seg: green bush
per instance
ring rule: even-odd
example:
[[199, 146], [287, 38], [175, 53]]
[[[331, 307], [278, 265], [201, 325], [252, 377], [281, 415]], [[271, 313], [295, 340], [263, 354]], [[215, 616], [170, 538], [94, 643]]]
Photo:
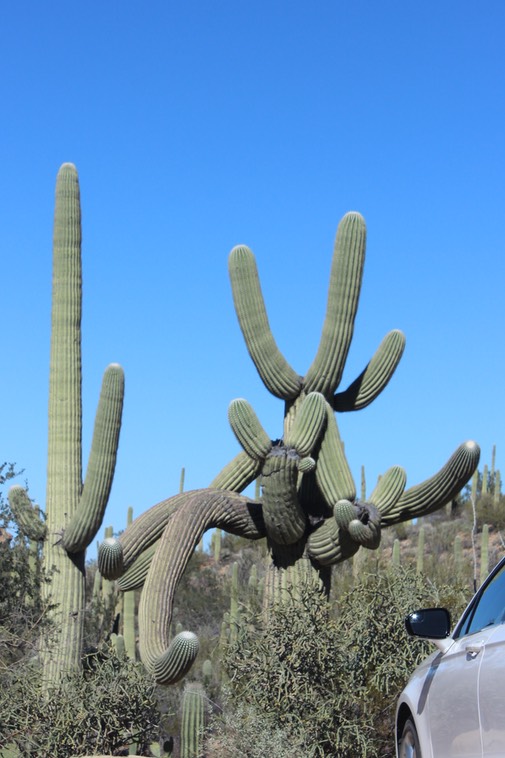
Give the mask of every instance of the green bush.
[[249, 758], [292, 758], [296, 756], [310, 758], [315, 754], [308, 750], [304, 740], [286, 728], [280, 727], [272, 716], [264, 713], [254, 706], [241, 702], [237, 704], [224, 693], [223, 699], [223, 712], [214, 718], [205, 741], [205, 758], [236, 758], [242, 756]]
[[[398, 695], [412, 672], [421, 660], [435, 649], [430, 643], [409, 639], [404, 628], [405, 615], [420, 607], [443, 606], [449, 609], [453, 618], [457, 619], [468, 601], [468, 589], [455, 583], [449, 585], [439, 584], [416, 572], [414, 567], [397, 567], [379, 574], [367, 575], [339, 603], [337, 622], [339, 638], [344, 642], [346, 657], [341, 674], [347, 709], [353, 709], [356, 724], [367, 724], [369, 731], [367, 749], [362, 755], [384, 758], [394, 755], [394, 716]], [[342, 756], [353, 756], [352, 745]]]
[[[341, 758], [388, 758], [394, 755], [394, 711], [397, 698], [406, 680], [418, 662], [433, 649], [429, 644], [409, 639], [404, 628], [405, 615], [416, 608], [443, 604], [457, 616], [467, 601], [467, 591], [453, 586], [437, 586], [411, 568], [398, 567], [379, 574], [367, 575], [333, 607], [322, 597], [302, 588], [297, 599], [277, 606], [265, 617], [244, 617], [236, 646], [228, 648], [224, 663], [229, 685], [225, 719], [214, 719], [211, 725], [214, 736], [232, 754], [254, 758], [258, 755], [252, 734], [261, 735], [261, 745], [272, 739], [272, 746], [284, 744], [288, 752], [279, 756], [303, 755], [308, 758], [337, 755]], [[290, 743], [278, 738], [284, 732], [290, 735]], [[265, 753], [274, 754], [271, 747]]]
[[[11, 666], [22, 660], [31, 657], [35, 652], [39, 635], [48, 633], [47, 607], [41, 599], [41, 585], [44, 579], [40, 566], [40, 546], [24, 537], [14, 517], [8, 501], [0, 490], [0, 682], [0, 689], [4, 689], [4, 676]], [[13, 464], [0, 464], [0, 487], [17, 475]]]
[[140, 664], [118, 657], [108, 649], [90, 659], [84, 670], [71, 673], [45, 697], [42, 692], [37, 672], [27, 666], [19, 667], [11, 672], [9, 687], [0, 691], [0, 711], [2, 718], [0, 733], [0, 744], [12, 747], [9, 755], [18, 755], [24, 758], [66, 758], [97, 753], [115, 755], [125, 754], [121, 749], [136, 743], [138, 755], [149, 755], [148, 746], [158, 734], [158, 719], [154, 685]]
[[492, 525], [496, 529], [501, 530], [505, 529], [505, 496], [501, 496], [496, 503], [493, 495], [484, 495], [478, 500], [476, 509], [477, 515], [477, 524], [480, 530], [484, 524]]

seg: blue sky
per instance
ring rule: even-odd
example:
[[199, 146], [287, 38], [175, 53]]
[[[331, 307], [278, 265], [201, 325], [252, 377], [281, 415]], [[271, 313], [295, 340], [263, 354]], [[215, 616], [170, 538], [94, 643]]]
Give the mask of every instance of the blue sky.
[[226, 260], [233, 245], [247, 243], [255, 252], [272, 329], [281, 350], [299, 374], [305, 374], [317, 349], [325, 308], [333, 241], [338, 221], [347, 210], [360, 210], [368, 225], [367, 259], [359, 311], [343, 384], [349, 384], [368, 362], [385, 333], [396, 327], [406, 332], [407, 347], [392, 382], [370, 408], [338, 418], [356, 482], [364, 464], [370, 491], [378, 475], [394, 463], [406, 467], [409, 487], [436, 472], [461, 441], [474, 438], [482, 448], [481, 468], [496, 444], [498, 468], [504, 448], [503, 351], [505, 116], [503, 39], [505, 10], [503, 1], [431, 0], [421, 3], [387, 0], [299, 2], [120, 2], [27, 3], [6, 4], [0, 15], [1, 172], [0, 235], [2, 255], [3, 394], [1, 458], [24, 467], [32, 496], [43, 505], [45, 494], [50, 323], [52, 221], [56, 172], [64, 161], [74, 162], [79, 170], [83, 215], [83, 387], [84, 459], [86, 463], [102, 373], [109, 362], [121, 362], [126, 374], [125, 408], [116, 474], [106, 521], [121, 530], [130, 504], [136, 514], [178, 491], [181, 467], [186, 468], [186, 490], [205, 486], [239, 450], [227, 421], [227, 406], [234, 397], [247, 397], [272, 439], [282, 434], [282, 403], [267, 394], [248, 356], [234, 314]]

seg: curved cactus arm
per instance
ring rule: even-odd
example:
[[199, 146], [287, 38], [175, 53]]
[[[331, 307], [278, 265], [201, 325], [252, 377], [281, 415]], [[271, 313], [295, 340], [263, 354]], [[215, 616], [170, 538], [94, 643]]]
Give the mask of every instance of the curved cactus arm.
[[309, 456], [321, 435], [327, 423], [327, 417], [326, 402], [324, 396], [319, 393], [310, 393], [305, 397], [297, 414], [290, 430], [285, 438], [285, 446], [294, 448], [301, 459], [305, 458]]
[[344, 412], [360, 410], [366, 407], [378, 397], [390, 380], [403, 354], [405, 346], [405, 336], [400, 330], [393, 330], [386, 335], [368, 365], [355, 381], [343, 392], [336, 393], [333, 398], [333, 410], [339, 412]]
[[235, 458], [230, 461], [212, 481], [210, 485], [211, 488], [219, 489], [238, 492], [242, 491], [257, 478], [261, 470], [263, 461], [260, 459], [253, 459], [242, 450]]
[[421, 483], [405, 491], [392, 509], [382, 516], [382, 526], [388, 526], [432, 513], [445, 505], [458, 494], [471, 477], [478, 465], [480, 454], [480, 447], [473, 441], [468, 441], [460, 445], [448, 461], [437, 474]]
[[[122, 575], [146, 549], [159, 540], [167, 524], [177, 510], [185, 501], [185, 493], [180, 493], [153, 506], [135, 519], [118, 538], [112, 538], [99, 544], [97, 561], [98, 569], [105, 579], [115, 579]], [[118, 546], [112, 554], [111, 548], [113, 544]]]
[[124, 395], [124, 371], [118, 364], [110, 364], [104, 374], [95, 423], [90, 454], [86, 476], [78, 508], [65, 529], [62, 539], [62, 545], [67, 552], [75, 553], [85, 549], [95, 537], [102, 523], [112, 484], [116, 462], [121, 423]]
[[98, 550], [98, 555], [97, 566], [99, 574], [105, 579], [111, 581], [121, 576], [124, 571], [123, 552], [123, 548], [118, 538], [111, 536], [105, 538], [100, 544]]
[[[119, 537], [107, 540], [100, 544], [98, 552], [98, 569], [105, 579], [118, 579], [118, 586], [125, 591], [142, 587], [157, 545], [169, 520], [186, 499], [186, 493], [180, 493], [153, 506], [134, 520]], [[262, 460], [255, 460], [242, 451], [212, 481], [209, 489], [223, 490], [239, 492], [256, 479], [261, 470]], [[112, 543], [117, 543], [118, 548], [111, 549]]]
[[235, 309], [248, 351], [265, 386], [273, 395], [285, 400], [297, 398], [301, 390], [301, 378], [289, 365], [278, 349], [271, 331], [262, 294], [254, 255], [247, 246], [236, 246], [231, 252], [229, 258], [229, 270]]
[[394, 466], [389, 469], [386, 472], [380, 479], [369, 498], [371, 503], [377, 507], [382, 517], [389, 513], [393, 509], [404, 492], [406, 484], [406, 472], [401, 466]]
[[158, 540], [142, 552], [138, 557], [118, 579], [117, 582], [118, 589], [125, 592], [141, 588], [143, 585], [153, 558], [158, 546]]
[[173, 514], [164, 531], [153, 559], [143, 588], [139, 609], [139, 634], [141, 659], [160, 684], [173, 682], [174, 672], [170, 672], [170, 680], [166, 679], [167, 657], [169, 653], [169, 638], [173, 599], [177, 585], [196, 546], [207, 529], [217, 528], [252, 539], [258, 539], [266, 536], [261, 505], [236, 493], [206, 489], [184, 493], [184, 504]]
[[336, 564], [344, 561], [352, 557], [358, 550], [360, 546], [351, 536], [347, 530], [340, 528], [334, 518], [326, 519], [314, 532], [310, 534], [307, 543], [307, 552], [310, 558], [319, 564], [325, 566]]
[[174, 684], [181, 680], [189, 671], [197, 657], [199, 650], [199, 641], [197, 636], [193, 633], [189, 631], [182, 631], [173, 638], [165, 652], [157, 658], [154, 664], [154, 676], [157, 683], [167, 685]]
[[[333, 565], [348, 559], [356, 553], [360, 546], [370, 549], [377, 549], [380, 543], [381, 535], [381, 525], [380, 514], [377, 508], [371, 503], [360, 503], [352, 504], [347, 501], [341, 501], [335, 505], [334, 516], [324, 520], [316, 530], [309, 535], [307, 542], [307, 552], [311, 559], [323, 566]], [[344, 522], [344, 510], [346, 518]]]
[[233, 431], [237, 439], [248, 455], [255, 460], [259, 461], [263, 461], [270, 451], [272, 447], [272, 442], [266, 432], [265, 432], [252, 407], [246, 399], [240, 398], [232, 401], [229, 406], [228, 413], [228, 418]]
[[356, 497], [356, 490], [354, 481], [347, 461], [334, 414], [327, 403], [327, 424], [321, 443], [315, 471], [316, 481], [323, 497], [328, 506], [332, 507], [340, 500], [354, 501]]
[[363, 218], [359, 213], [351, 212], [344, 216], [338, 227], [331, 270], [327, 307], [322, 334], [317, 354], [304, 379], [304, 387], [307, 392], [316, 391], [323, 393], [328, 400], [339, 385], [352, 338], [360, 291], [365, 257], [366, 239], [366, 226]]
[[9, 489], [8, 496], [9, 504], [20, 532], [31, 540], [38, 541], [43, 541], [46, 535], [46, 526], [39, 508], [32, 503], [25, 488], [20, 485], [14, 485]]

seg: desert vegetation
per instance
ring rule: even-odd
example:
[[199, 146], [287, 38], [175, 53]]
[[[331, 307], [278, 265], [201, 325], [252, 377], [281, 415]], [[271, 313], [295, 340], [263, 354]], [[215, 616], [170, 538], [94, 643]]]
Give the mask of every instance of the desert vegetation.
[[[364, 469], [359, 497], [340, 437], [336, 416], [365, 409], [387, 386], [402, 356], [405, 340], [399, 329], [388, 332], [359, 376], [346, 389], [339, 386], [353, 334], [365, 258], [366, 225], [359, 213], [345, 214], [338, 227], [332, 259], [326, 317], [313, 362], [302, 376], [286, 362], [271, 334], [253, 252], [243, 245], [231, 250], [229, 268], [235, 308], [248, 352], [267, 390], [282, 402], [282, 439], [272, 440], [248, 402], [242, 398], [230, 402], [228, 419], [242, 451], [204, 489], [178, 493], [128, 519], [128, 526], [120, 535], [107, 526], [95, 562], [86, 561], [86, 550], [102, 528], [116, 461], [125, 383], [121, 367], [113, 363], [105, 370], [86, 475], [82, 477], [80, 316], [81, 308], [80, 197], [76, 167], [64, 163], [57, 177], [56, 196], [49, 417], [48, 478], [45, 510], [38, 508], [15, 466], [5, 463], [1, 469], [2, 499], [0, 672], [1, 756], [169, 755], [193, 758], [200, 756], [390, 756], [394, 751], [392, 723], [395, 699], [410, 671], [428, 647], [407, 640], [401, 619], [414, 606], [444, 604], [456, 615], [502, 548], [503, 502], [495, 459], [479, 473], [480, 447], [473, 441], [463, 442], [432, 477], [406, 490], [406, 471], [394, 465], [367, 489]], [[205, 531], [213, 535], [209, 551], [202, 548]], [[254, 499], [242, 493], [256, 481]]]
[[[88, 562], [83, 667], [64, 678], [47, 700], [41, 692], [38, 640], [42, 633], [50, 635], [52, 620], [43, 603], [41, 559], [17, 524], [6, 499], [2, 496], [1, 589], [0, 670], [1, 756], [163, 755], [220, 758], [269, 755], [285, 758], [293, 756], [394, 756], [393, 721], [396, 697], [416, 663], [430, 651], [430, 644], [408, 639], [403, 626], [404, 615], [415, 607], [444, 604], [456, 618], [472, 594], [475, 582], [503, 556], [505, 500], [487, 473], [489, 488], [482, 494], [482, 472], [477, 472], [472, 483], [444, 509], [415, 523], [402, 524], [386, 535], [379, 550], [356, 556], [336, 570], [329, 600], [301, 585], [295, 604], [287, 597], [264, 615], [263, 596], [269, 556], [265, 539], [256, 542], [215, 531], [207, 550], [197, 547], [176, 591], [171, 634], [189, 626], [198, 634], [201, 650], [187, 678], [169, 687], [157, 685], [138, 660], [138, 649], [127, 655], [123, 643], [127, 635], [126, 595], [100, 577], [95, 562]], [[2, 468], [4, 490], [16, 470], [6, 465]], [[134, 636], [138, 635], [138, 592], [134, 592]]]

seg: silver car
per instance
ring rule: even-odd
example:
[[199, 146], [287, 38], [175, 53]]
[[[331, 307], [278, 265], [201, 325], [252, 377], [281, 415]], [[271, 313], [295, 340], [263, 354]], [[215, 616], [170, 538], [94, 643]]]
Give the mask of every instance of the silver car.
[[399, 698], [396, 715], [396, 732], [397, 758], [505, 758], [505, 558], [503, 558], [478, 590], [450, 635], [451, 623], [448, 611], [442, 608], [423, 609], [410, 614], [406, 620], [407, 631], [412, 635], [432, 641], [438, 649], [417, 667]]

